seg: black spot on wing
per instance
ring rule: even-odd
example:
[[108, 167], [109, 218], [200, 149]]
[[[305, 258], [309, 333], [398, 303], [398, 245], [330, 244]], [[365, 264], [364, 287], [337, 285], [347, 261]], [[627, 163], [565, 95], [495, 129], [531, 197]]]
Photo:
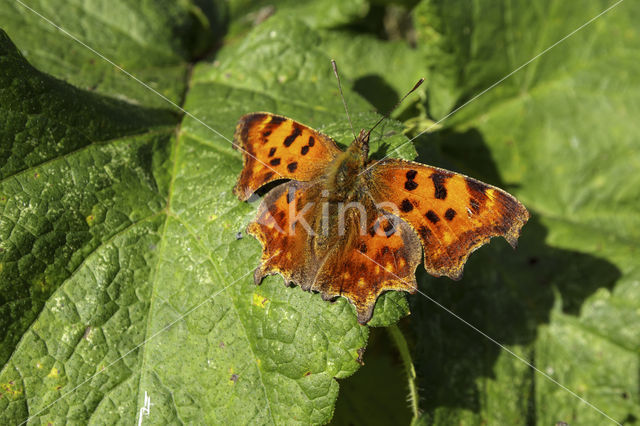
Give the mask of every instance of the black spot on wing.
[[407, 199], [405, 199], [401, 202], [400, 209], [401, 211], [407, 213], [413, 210], [413, 206], [411, 202]]
[[436, 213], [432, 210], [429, 210], [425, 215], [426, 218], [432, 223], [437, 223], [440, 219]]
[[367, 251], [367, 247], [365, 243], [363, 242], [359, 244], [358, 250], [362, 253], [366, 253]]
[[405, 189], [411, 191], [417, 188], [418, 186], [418, 185], [415, 181], [411, 180], [407, 180], [405, 183]]
[[296, 162], [292, 162], [287, 165], [287, 169], [292, 173], [297, 169], [298, 163]]
[[275, 166], [279, 165], [281, 163], [281, 159], [279, 158], [275, 158], [271, 160], [270, 161], [270, 165]]
[[276, 116], [272, 116], [270, 122], [270, 124], [278, 125], [287, 120], [285, 117]]
[[307, 154], [309, 150], [309, 146], [305, 145], [301, 148], [301, 155], [305, 155]]
[[270, 157], [271, 157], [275, 154], [276, 150], [276, 147], [272, 147], [269, 152], [268, 155]]
[[285, 138], [284, 143], [283, 141], [284, 146], [289, 147], [302, 132], [302, 131], [298, 125], [294, 123], [293, 125], [293, 129], [290, 135]]
[[441, 173], [435, 172], [430, 175], [434, 185], [435, 191], [434, 195], [436, 199], [440, 199], [442, 200], [446, 199], [447, 195], [447, 191], [444, 183], [448, 177]]
[[308, 142], [308, 146], [311, 147], [313, 147], [315, 143], [315, 140], [313, 136], [309, 136]]
[[417, 170], [410, 170], [406, 172], [406, 176], [405, 189], [411, 191], [417, 188], [418, 184], [414, 180], [417, 174]]
[[456, 214], [456, 212], [454, 209], [450, 208], [445, 212], [445, 217], [448, 221], [452, 221]]

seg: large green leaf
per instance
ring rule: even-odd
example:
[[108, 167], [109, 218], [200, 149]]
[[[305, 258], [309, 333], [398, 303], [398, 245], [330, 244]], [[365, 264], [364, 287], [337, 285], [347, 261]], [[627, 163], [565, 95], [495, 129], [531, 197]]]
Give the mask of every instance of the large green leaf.
[[[220, 2], [195, 0], [160, 0], [91, 2], [56, 0], [22, 0], [6, 2], [0, 10], [0, 25], [14, 40], [23, 55], [37, 68], [81, 88], [114, 96], [131, 102], [154, 107], [167, 107], [166, 101], [133, 79], [125, 77], [123, 73], [98, 55], [104, 56], [174, 102], [181, 102], [187, 83], [189, 61], [210, 49], [224, 30], [224, 8]], [[67, 33], [81, 41], [86, 47], [69, 37]], [[57, 30], [52, 24], [62, 27], [64, 32]]]
[[[640, 238], [640, 162], [638, 114], [637, 85], [640, 34], [634, 22], [640, 12], [636, 4], [624, 2], [443, 122], [444, 129], [420, 140], [419, 146], [430, 144], [429, 155], [420, 147], [422, 161], [436, 161], [514, 191], [533, 213], [514, 254], [500, 241], [472, 256], [460, 285], [424, 277], [421, 288], [429, 295], [526, 359], [621, 423], [639, 418], [638, 377], [640, 342], [640, 278], [637, 261]], [[413, 317], [418, 343], [418, 362], [424, 391], [426, 418], [430, 423], [549, 424], [562, 421], [572, 424], [605, 424], [608, 419], [427, 300], [414, 298]], [[610, 6], [613, 2], [570, 2], [480, 1], [469, 7], [436, 1], [423, 1], [415, 13], [423, 51], [432, 61], [429, 106], [436, 119], [465, 102]]]
[[[424, 110], [413, 98], [395, 115], [416, 124], [443, 117], [614, 2], [422, 1], [412, 13], [418, 37], [416, 49], [366, 33], [368, 28], [379, 28], [383, 6], [333, 0], [310, 2], [118, 1], [104, 2], [31, 1], [25, 2], [193, 114], [179, 117], [169, 104], [18, 4], [10, 1], [0, 9], [0, 21], [24, 57], [1, 32], [0, 53], [0, 305], [0, 406], [2, 423], [37, 422], [134, 423], [147, 394], [153, 405], [145, 423], [325, 423], [332, 417], [339, 381], [367, 364], [342, 390], [335, 424], [405, 421], [410, 415], [402, 388], [403, 370], [392, 348], [383, 343], [362, 355], [370, 331], [357, 324], [352, 307], [343, 299], [331, 304], [271, 276], [256, 288], [250, 276], [261, 254], [258, 242], [243, 233], [257, 203], [241, 203], [230, 193], [242, 162], [229, 143], [238, 116], [258, 109], [283, 114], [325, 131], [345, 146], [352, 138], [329, 64], [331, 56], [338, 61], [355, 127], [368, 127], [379, 117], [370, 111], [389, 108], [421, 75], [427, 78]], [[521, 198], [533, 214], [515, 253], [499, 240], [472, 255], [461, 283], [418, 275], [421, 290], [619, 421], [631, 424], [640, 417], [637, 373], [640, 369], [640, 271], [638, 267], [640, 155], [637, 142], [638, 6], [626, 1], [443, 122], [443, 128], [415, 140], [421, 162], [451, 168], [506, 188]], [[424, 424], [604, 424], [607, 419], [424, 297], [414, 295], [403, 329], [411, 330]], [[415, 152], [402, 135], [399, 123], [389, 122], [376, 131], [373, 153], [379, 158], [389, 153], [411, 159]], [[379, 300], [371, 325], [386, 325], [407, 314], [405, 295], [391, 292]]]
[[[206, 124], [189, 117], [176, 129], [176, 116], [164, 110], [146, 109], [82, 90], [32, 69], [3, 32], [0, 50], [2, 65], [1, 97], [3, 176], [0, 186], [2, 213], [1, 279], [3, 300], [2, 355], [4, 366], [0, 374], [2, 417], [8, 424], [34, 417], [44, 421], [134, 421], [147, 394], [154, 405], [152, 421], [159, 423], [181, 421], [282, 423], [288, 421], [321, 423], [330, 420], [338, 390], [337, 380], [353, 373], [358, 367], [369, 329], [357, 323], [353, 307], [343, 299], [328, 304], [317, 295], [284, 286], [281, 278], [271, 276], [259, 288], [252, 284], [251, 271], [258, 265], [259, 245], [253, 238], [237, 238], [255, 212], [256, 204], [241, 203], [230, 193], [242, 163], [228, 140], [240, 115], [253, 110], [271, 110], [319, 127], [346, 145], [351, 131], [346, 123], [327, 56], [314, 48], [317, 36], [298, 20], [275, 21], [249, 35], [241, 45], [220, 53], [216, 63], [199, 65], [194, 71], [185, 108]], [[380, 299], [371, 326], [391, 323], [407, 312], [406, 299], [399, 293], [388, 293]], [[373, 138], [373, 152], [380, 157], [391, 146], [407, 141], [397, 124], [389, 123], [377, 130]], [[299, 68], [288, 71], [279, 62], [259, 73], [245, 72], [277, 51], [285, 58], [299, 57]], [[372, 125], [377, 115], [356, 113], [353, 120], [358, 127]], [[347, 90], [355, 111], [364, 109], [366, 102]], [[416, 154], [408, 145], [402, 151], [407, 158]]]

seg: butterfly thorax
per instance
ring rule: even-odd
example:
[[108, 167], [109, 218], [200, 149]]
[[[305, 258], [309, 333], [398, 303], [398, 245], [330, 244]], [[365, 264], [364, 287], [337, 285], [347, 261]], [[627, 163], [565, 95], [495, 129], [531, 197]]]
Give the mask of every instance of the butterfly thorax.
[[363, 188], [362, 182], [360, 182], [360, 174], [364, 169], [366, 165], [368, 157], [369, 141], [369, 133], [363, 129], [353, 141], [346, 151], [338, 155], [332, 163], [328, 165], [326, 176], [327, 176], [326, 186], [330, 201], [339, 202], [346, 202], [351, 201], [358, 197], [358, 190]]
[[[372, 216], [371, 212], [363, 211], [372, 209], [372, 203], [368, 198], [363, 176], [359, 175], [366, 168], [368, 157], [368, 149], [369, 133], [363, 129], [346, 151], [341, 153], [327, 166], [322, 190], [317, 209], [318, 213], [317, 217], [322, 219], [314, 223], [315, 236], [312, 243], [318, 250], [329, 249], [341, 240], [350, 238], [354, 235], [358, 235], [360, 224], [366, 225], [367, 217]], [[359, 219], [362, 214], [364, 222]]]

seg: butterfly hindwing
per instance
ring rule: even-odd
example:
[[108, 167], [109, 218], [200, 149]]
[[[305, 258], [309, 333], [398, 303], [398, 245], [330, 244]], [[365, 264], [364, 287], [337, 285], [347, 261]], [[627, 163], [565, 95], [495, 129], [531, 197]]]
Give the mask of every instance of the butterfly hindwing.
[[306, 206], [314, 206], [308, 202], [318, 197], [322, 187], [316, 184], [307, 182], [292, 181], [279, 185], [268, 193], [260, 204], [255, 220], [249, 224], [248, 232], [259, 240], [263, 247], [261, 266], [255, 271], [254, 278], [258, 284], [264, 276], [279, 273], [284, 277], [286, 282], [295, 282], [304, 287], [309, 287], [315, 276], [317, 265], [307, 254], [307, 250], [311, 231], [306, 224], [313, 223], [314, 210]]
[[484, 244], [493, 236], [503, 236], [514, 248], [521, 229], [528, 219], [529, 214], [523, 205], [505, 191], [460, 174], [410, 161], [391, 159], [372, 164], [369, 179], [369, 189], [374, 200], [386, 210], [399, 216], [410, 224], [420, 237], [425, 251], [425, 268], [432, 275], [460, 279], [463, 267], [470, 253]]
[[341, 296], [348, 298], [356, 309], [358, 320], [361, 324], [368, 322], [372, 316], [376, 300], [383, 292], [393, 290], [414, 293], [417, 288], [415, 277], [415, 271], [421, 260], [420, 242], [408, 224], [398, 218], [380, 211], [369, 210], [367, 215], [368, 221], [367, 226], [361, 231], [358, 226], [359, 220], [354, 220], [354, 224], [348, 228], [347, 233], [328, 255], [316, 275], [312, 290], [320, 291], [325, 299]]
[[236, 128], [234, 136], [234, 147], [242, 152], [243, 158], [243, 170], [234, 189], [235, 194], [242, 200], [248, 199], [253, 192], [263, 185], [277, 179], [285, 178], [300, 181], [311, 181], [320, 174], [328, 163], [333, 160], [340, 151], [331, 138], [291, 119], [270, 113], [252, 113], [241, 117]]

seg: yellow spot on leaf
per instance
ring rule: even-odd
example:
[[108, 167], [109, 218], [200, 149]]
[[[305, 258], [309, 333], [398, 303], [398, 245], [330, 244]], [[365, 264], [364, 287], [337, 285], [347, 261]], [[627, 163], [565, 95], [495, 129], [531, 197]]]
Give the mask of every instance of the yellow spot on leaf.
[[85, 218], [86, 222], [89, 226], [93, 226], [94, 222], [95, 222], [95, 218], [93, 214], [91, 214]]
[[15, 382], [11, 381], [7, 382], [9, 383], [4, 383], [0, 385], [0, 388], [5, 392], [10, 395], [15, 397], [16, 396], [22, 394], [22, 390], [18, 388], [15, 386]]
[[57, 368], [53, 367], [50, 372], [47, 376], [48, 377], [53, 378], [57, 378], [59, 376], [59, 372]]
[[266, 306], [269, 302], [269, 300], [263, 296], [257, 293], [254, 293], [253, 296], [252, 304], [259, 307], [263, 308], [267, 307]]

